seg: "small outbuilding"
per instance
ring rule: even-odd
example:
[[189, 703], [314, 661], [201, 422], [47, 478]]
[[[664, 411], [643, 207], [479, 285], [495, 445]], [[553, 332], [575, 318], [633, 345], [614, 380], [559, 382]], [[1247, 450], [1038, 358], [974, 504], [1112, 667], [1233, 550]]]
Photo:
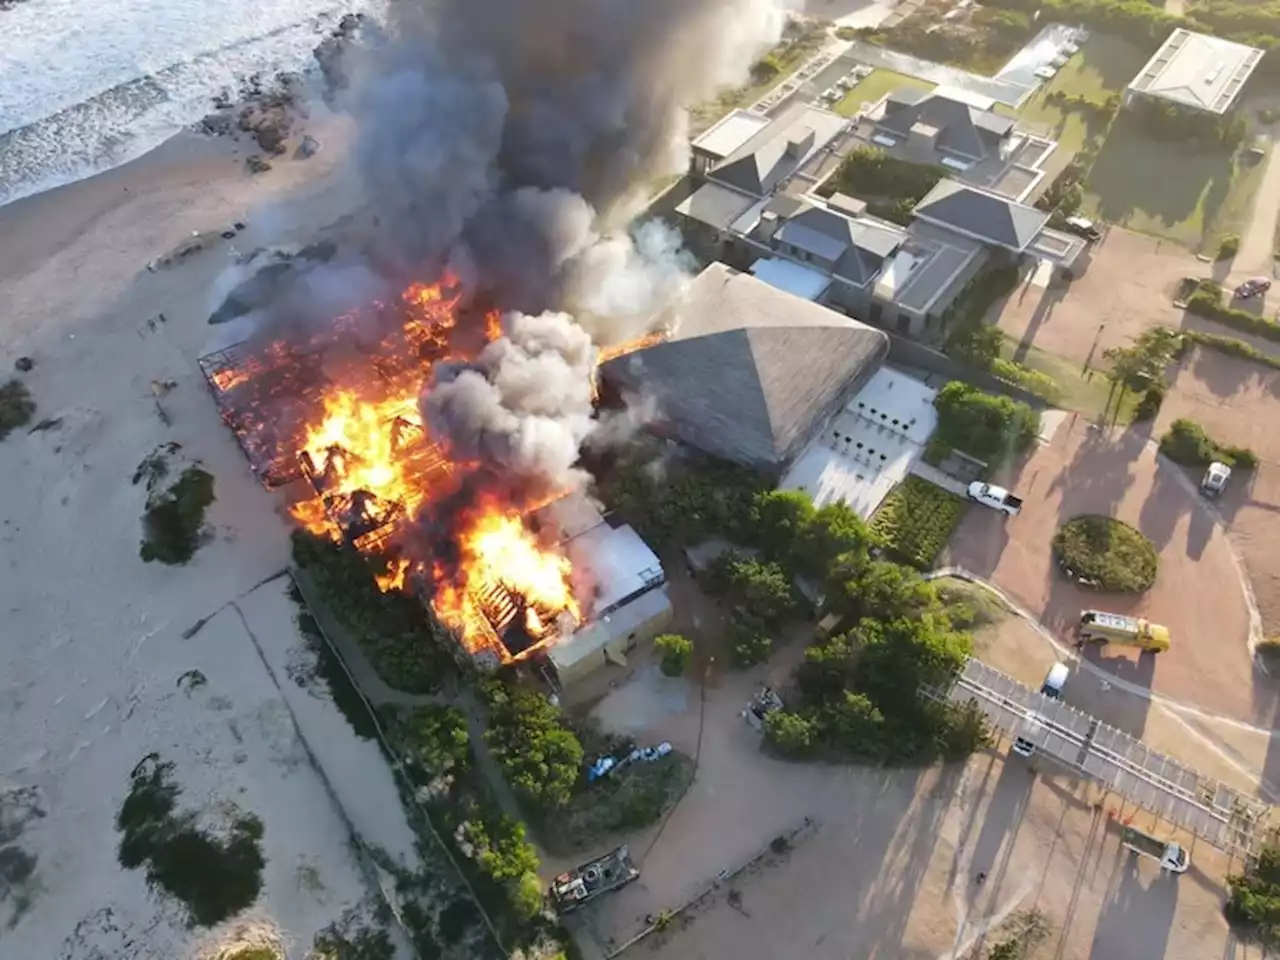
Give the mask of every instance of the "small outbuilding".
[[1262, 58], [1264, 51], [1247, 45], [1178, 28], [1170, 35], [1125, 90], [1125, 104], [1130, 105], [1142, 98], [1169, 103], [1183, 108], [1222, 116], [1233, 108], [1246, 82]]

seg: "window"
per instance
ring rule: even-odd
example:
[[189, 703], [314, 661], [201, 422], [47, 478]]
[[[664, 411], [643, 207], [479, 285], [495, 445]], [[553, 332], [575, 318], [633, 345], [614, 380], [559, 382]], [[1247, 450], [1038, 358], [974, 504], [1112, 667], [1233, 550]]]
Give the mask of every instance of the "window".
[[910, 332], [911, 324], [911, 316], [904, 312], [898, 315], [897, 322], [897, 328], [900, 333], [906, 334]]
[[878, 323], [882, 320], [883, 308], [882, 304], [876, 301], [872, 301], [870, 305], [870, 321], [873, 323]]

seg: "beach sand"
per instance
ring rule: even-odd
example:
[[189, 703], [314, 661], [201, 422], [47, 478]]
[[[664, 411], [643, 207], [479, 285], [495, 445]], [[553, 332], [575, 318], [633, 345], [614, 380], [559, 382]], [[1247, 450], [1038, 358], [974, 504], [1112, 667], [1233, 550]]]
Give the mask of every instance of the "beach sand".
[[[179, 909], [147, 888], [142, 872], [117, 866], [115, 818], [135, 764], [153, 750], [174, 764], [183, 808], [209, 812], [231, 802], [262, 818], [267, 869], [253, 918], [299, 946], [367, 893], [367, 885], [348, 847], [340, 813], [306, 754], [286, 703], [250, 635], [294, 630], [288, 603], [249, 626], [235, 603], [288, 564], [288, 532], [275, 497], [259, 486], [217, 413], [196, 362], [215, 329], [207, 324], [215, 282], [239, 253], [267, 243], [304, 242], [351, 207], [354, 194], [339, 162], [341, 130], [319, 133], [326, 150], [306, 161], [281, 158], [272, 171], [254, 178], [243, 168], [248, 146], [182, 134], [135, 163], [0, 209], [0, 382], [10, 376], [15, 358], [28, 355], [36, 365], [22, 377], [38, 406], [34, 421], [56, 420], [48, 430], [18, 429], [0, 443], [0, 732], [0, 847], [20, 849], [35, 865], [21, 883], [0, 882], [0, 956], [70, 959], [190, 957], [210, 934], [187, 929]], [[138, 554], [146, 491], [130, 480], [143, 457], [169, 441], [214, 474], [217, 500], [206, 515], [216, 534], [185, 567], [142, 563]], [[237, 219], [249, 224], [234, 240], [219, 240], [169, 268], [145, 269], [195, 232], [226, 230]], [[182, 692], [176, 678], [196, 668], [209, 678], [199, 696]], [[152, 381], [172, 381], [160, 417]]]

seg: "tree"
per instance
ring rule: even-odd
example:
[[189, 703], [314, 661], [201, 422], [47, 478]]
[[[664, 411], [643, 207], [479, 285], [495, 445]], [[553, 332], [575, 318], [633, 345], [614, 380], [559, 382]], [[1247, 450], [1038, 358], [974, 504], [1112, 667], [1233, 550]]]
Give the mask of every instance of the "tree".
[[990, 463], [997, 462], [1012, 453], [1021, 452], [1028, 448], [1039, 432], [1039, 414], [1028, 405], [1005, 396], [988, 394], [962, 381], [952, 381], [943, 386], [935, 398], [934, 405], [938, 412], [938, 423], [934, 439], [947, 447], [960, 450]]
[[818, 741], [818, 727], [813, 721], [799, 714], [785, 710], [776, 710], [767, 714], [764, 719], [764, 735], [766, 742], [783, 755], [797, 757], [810, 755], [816, 748]]
[[795, 614], [797, 605], [796, 594], [786, 569], [779, 562], [757, 559], [728, 551], [716, 560], [706, 581], [709, 588], [726, 596], [731, 604], [745, 608], [748, 612], [772, 626], [777, 626]]
[[1280, 946], [1280, 847], [1269, 845], [1262, 850], [1255, 865], [1242, 874], [1227, 877], [1230, 894], [1226, 909], [1228, 919], [1267, 947]]
[[834, 744], [851, 753], [867, 752], [868, 746], [882, 739], [885, 716], [865, 694], [845, 691], [824, 709], [823, 726], [827, 736]]
[[844, 557], [864, 557], [876, 540], [869, 527], [853, 509], [842, 502], [834, 502], [816, 511], [798, 538], [795, 559], [804, 575], [822, 578], [837, 560]]
[[796, 548], [813, 524], [816, 512], [812, 501], [808, 495], [799, 491], [773, 490], [757, 494], [753, 505], [752, 516], [757, 541], [767, 557], [773, 560], [788, 563], [796, 557]]
[[1106, 376], [1111, 381], [1113, 391], [1118, 389], [1122, 398], [1126, 391], [1146, 390], [1151, 386], [1163, 383], [1166, 369], [1176, 356], [1182, 345], [1181, 335], [1168, 327], [1158, 326], [1144, 331], [1130, 346], [1109, 348], [1103, 352], [1103, 358], [1107, 365]]
[[431, 774], [438, 775], [454, 770], [466, 770], [470, 765], [470, 749], [469, 732], [465, 715], [455, 708], [443, 706], [429, 706], [416, 709], [408, 720], [408, 735], [413, 755]]
[[765, 624], [761, 619], [743, 610], [735, 610], [731, 615], [727, 628], [730, 657], [732, 664], [743, 669], [766, 661], [772, 651], [772, 640]]
[[527, 838], [524, 825], [508, 816], [502, 815], [486, 823], [468, 820], [467, 835], [476, 850], [476, 859], [485, 872], [499, 882], [516, 880], [528, 873], [535, 873], [540, 865], [536, 851]]
[[870, 617], [885, 620], [916, 616], [937, 604], [936, 592], [931, 583], [925, 580], [912, 568], [886, 561], [876, 560], [866, 564], [849, 578], [828, 585], [827, 605], [829, 609], [855, 620]]
[[512, 788], [536, 808], [545, 810], [562, 806], [567, 803], [580, 775], [583, 759], [583, 748], [574, 733], [560, 723], [560, 711], [542, 693], [494, 680], [482, 687], [490, 707], [490, 727], [484, 735]]
[[664, 674], [670, 677], [676, 677], [683, 674], [691, 661], [693, 648], [692, 642], [680, 634], [664, 634], [654, 639], [654, 647], [661, 657], [661, 669]]

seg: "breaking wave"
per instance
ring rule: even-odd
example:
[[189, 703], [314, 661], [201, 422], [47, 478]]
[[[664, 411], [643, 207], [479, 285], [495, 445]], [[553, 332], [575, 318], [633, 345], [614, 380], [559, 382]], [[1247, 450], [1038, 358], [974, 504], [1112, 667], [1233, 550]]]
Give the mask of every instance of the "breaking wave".
[[116, 0], [86, 5], [78, 0], [28, 0], [0, 14], [4, 50], [0, 60], [0, 205], [99, 172], [138, 157], [211, 111], [210, 98], [223, 89], [235, 89], [251, 74], [310, 70], [314, 46], [344, 12], [364, 10], [375, 13], [375, 0], [217, 0]]

